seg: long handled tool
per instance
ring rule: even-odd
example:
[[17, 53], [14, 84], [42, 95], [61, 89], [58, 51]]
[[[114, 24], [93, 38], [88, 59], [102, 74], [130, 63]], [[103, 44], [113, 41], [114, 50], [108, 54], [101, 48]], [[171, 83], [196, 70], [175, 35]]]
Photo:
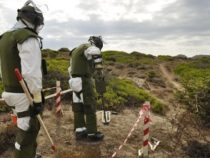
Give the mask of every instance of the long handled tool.
[[101, 96], [102, 102], [102, 121], [104, 125], [108, 125], [111, 119], [111, 112], [106, 110], [105, 107], [104, 101], [104, 97], [102, 93], [100, 96]]
[[[19, 82], [22, 87], [24, 92], [29, 100], [31, 106], [32, 104], [33, 106], [33, 100], [26, 85], [20, 72], [18, 68], [16, 68], [15, 71], [16, 76]], [[55, 145], [51, 137], [50, 136], [48, 131], [40, 115], [38, 113], [37, 117], [40, 123], [44, 129], [44, 130], [48, 137], [51, 143], [51, 147], [53, 151], [54, 150], [55, 152], [56, 147], [55, 149]]]

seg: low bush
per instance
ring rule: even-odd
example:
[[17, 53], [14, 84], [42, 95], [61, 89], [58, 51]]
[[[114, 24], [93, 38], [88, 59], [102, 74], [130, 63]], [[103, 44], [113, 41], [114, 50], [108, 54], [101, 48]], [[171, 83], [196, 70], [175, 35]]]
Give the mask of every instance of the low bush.
[[[210, 68], [207, 67], [208, 63], [210, 63], [210, 59], [196, 59], [198, 60], [190, 61], [190, 62], [178, 65], [175, 70], [175, 73], [179, 75], [183, 85], [185, 89], [185, 91], [182, 95], [184, 96], [180, 96], [181, 100], [187, 104], [189, 109], [197, 113], [205, 121], [210, 121], [210, 103], [209, 105], [210, 99]], [[205, 68], [202, 66], [205, 65]], [[202, 62], [206, 61], [205, 62], [205, 63]]]
[[118, 109], [120, 109], [124, 106], [134, 106], [139, 107], [146, 101], [150, 101], [152, 110], [153, 111], [158, 113], [163, 114], [164, 108], [163, 104], [158, 101], [158, 100], [151, 96], [146, 92], [142, 89], [138, 88], [132, 81], [128, 80], [115, 78], [111, 78], [108, 82], [107, 88], [107, 92], [105, 93], [105, 97], [107, 101], [108, 106], [111, 108]]

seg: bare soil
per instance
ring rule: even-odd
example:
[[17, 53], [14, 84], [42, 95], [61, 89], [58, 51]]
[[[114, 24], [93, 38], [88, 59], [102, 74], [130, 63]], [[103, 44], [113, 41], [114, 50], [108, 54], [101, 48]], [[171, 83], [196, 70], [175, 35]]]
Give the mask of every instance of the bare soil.
[[[124, 109], [120, 114], [116, 115], [112, 115], [111, 121], [109, 125], [104, 125], [101, 121], [101, 111], [97, 112], [98, 122], [98, 129], [104, 133], [105, 137], [103, 141], [99, 142], [89, 142], [88, 140], [82, 141], [76, 141], [74, 136], [73, 127], [73, 114], [70, 108], [70, 105], [66, 104], [63, 105], [64, 115], [63, 117], [56, 117], [53, 111], [49, 111], [45, 110], [43, 117], [44, 122], [45, 122], [50, 134], [55, 142], [57, 150], [54, 152], [50, 149], [51, 147], [50, 143], [45, 134], [42, 128], [40, 132], [38, 139], [38, 151], [42, 154], [44, 158], [103, 158], [107, 158], [111, 156], [118, 148], [122, 144], [124, 140], [127, 136], [133, 125], [138, 117], [140, 108]], [[132, 158], [137, 157], [137, 151], [142, 147], [143, 125], [142, 120], [132, 134], [125, 146], [119, 151], [117, 153], [116, 158]], [[157, 130], [162, 130], [167, 127], [161, 127], [161, 125], [163, 122], [167, 123], [167, 120], [166, 120], [160, 116], [156, 116], [152, 114], [151, 117], [151, 135], [157, 138], [159, 134], [155, 133], [154, 129], [155, 129], [159, 126], [161, 128]], [[3, 153], [2, 152], [1, 158], [11, 158], [13, 153], [13, 147], [11, 147]], [[161, 148], [157, 148], [158, 153], [151, 153], [151, 158], [153, 154], [154, 155], [165, 155], [164, 151], [161, 151]]]
[[176, 78], [174, 74], [170, 72], [169, 68], [168, 70], [165, 64], [160, 64], [159, 67], [162, 74], [167, 81], [176, 89], [180, 91], [183, 91], [184, 89], [182, 85], [180, 83], [176, 82]]

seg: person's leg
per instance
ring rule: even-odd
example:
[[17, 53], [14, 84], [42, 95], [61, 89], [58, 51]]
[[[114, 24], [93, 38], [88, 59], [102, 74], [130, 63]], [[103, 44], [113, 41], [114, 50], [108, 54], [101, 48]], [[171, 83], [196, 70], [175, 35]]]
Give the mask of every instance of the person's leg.
[[96, 110], [95, 106], [91, 105], [93, 106], [89, 105], [84, 105], [85, 109], [86, 119], [87, 135], [87, 138], [92, 141], [98, 141], [103, 140], [104, 136], [101, 132], [97, 131], [97, 123], [96, 114]]
[[40, 125], [38, 120], [35, 116], [34, 118], [31, 118], [30, 123], [30, 127], [28, 131], [24, 131], [24, 130], [18, 128], [18, 131], [16, 136], [15, 149], [15, 158], [26, 158], [24, 157], [30, 158], [34, 158], [36, 155], [36, 151], [37, 145], [36, 140], [40, 127]]
[[83, 78], [83, 82], [82, 82], [84, 103], [84, 112], [86, 116], [86, 123], [87, 131], [88, 133], [92, 133], [97, 132], [97, 128], [96, 113], [95, 115], [96, 109], [96, 103], [95, 99], [94, 86], [91, 78]]
[[80, 140], [84, 138], [86, 138], [87, 133], [86, 132], [84, 113], [84, 111], [83, 107], [84, 107], [83, 103], [73, 103], [72, 108], [72, 109], [74, 113], [74, 128], [75, 132], [76, 140]]
[[96, 113], [95, 106], [93, 105], [84, 105], [85, 112], [86, 116], [86, 124], [87, 132], [90, 133], [96, 133], [97, 131], [97, 124]]
[[89, 77], [89, 79], [84, 79], [83, 85], [84, 103], [84, 112], [86, 116], [86, 124], [88, 136], [89, 139], [92, 140], [96, 141], [98, 140], [102, 140], [104, 136], [103, 134], [97, 131], [97, 126], [96, 109], [96, 102], [95, 97], [94, 86], [92, 81]]
[[74, 129], [85, 127], [85, 120], [84, 116], [83, 103], [73, 103], [72, 108], [72, 109], [74, 113]]

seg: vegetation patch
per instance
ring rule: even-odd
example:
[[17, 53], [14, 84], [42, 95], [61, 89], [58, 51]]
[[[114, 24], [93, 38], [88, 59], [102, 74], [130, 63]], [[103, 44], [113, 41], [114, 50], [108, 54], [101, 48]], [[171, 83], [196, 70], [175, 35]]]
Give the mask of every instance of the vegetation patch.
[[58, 71], [62, 74], [66, 76], [67, 75], [68, 75], [69, 60], [68, 59], [64, 59], [59, 58], [55, 59], [47, 59], [47, 67], [49, 71], [50, 72], [54, 71]]
[[151, 96], [146, 92], [142, 89], [138, 88], [132, 81], [124, 79], [112, 78], [111, 78], [108, 83], [107, 87], [107, 91], [105, 94], [105, 98], [107, 102], [107, 106], [109, 106], [109, 108], [117, 109], [121, 109], [124, 105], [128, 106], [132, 107], [130, 106], [140, 107], [140, 105], [146, 101], [150, 101], [152, 107], [152, 111], [155, 112], [162, 114], [163, 114], [164, 107], [163, 104], [158, 101], [158, 100]]
[[155, 57], [151, 55], [148, 55], [137, 52], [128, 53], [120, 51], [105, 51], [101, 54], [103, 54], [103, 58], [105, 59], [105, 62], [111, 62], [109, 61], [114, 62], [116, 62], [120, 63], [127, 64], [131, 67], [137, 67], [137, 66], [146, 64], [148, 65], [152, 65], [156, 63]]
[[59, 58], [55, 59], [47, 59], [47, 65], [48, 73], [45, 77], [44, 75], [44, 84], [43, 84], [45, 88], [54, 87], [56, 83], [56, 79], [57, 80], [61, 81], [62, 89], [68, 89], [69, 87], [68, 82], [69, 78], [68, 69], [69, 65], [69, 61], [68, 59], [64, 59]]
[[173, 61], [175, 59], [171, 56], [167, 55], [159, 55], [157, 58], [161, 61]]
[[175, 73], [180, 76], [183, 85], [185, 89], [185, 93], [183, 93], [181, 99], [187, 104], [190, 109], [198, 113], [204, 120], [209, 121], [210, 119], [210, 103], [209, 105], [210, 99], [210, 59], [208, 58], [202, 58], [181, 64], [178, 65], [175, 69]]

